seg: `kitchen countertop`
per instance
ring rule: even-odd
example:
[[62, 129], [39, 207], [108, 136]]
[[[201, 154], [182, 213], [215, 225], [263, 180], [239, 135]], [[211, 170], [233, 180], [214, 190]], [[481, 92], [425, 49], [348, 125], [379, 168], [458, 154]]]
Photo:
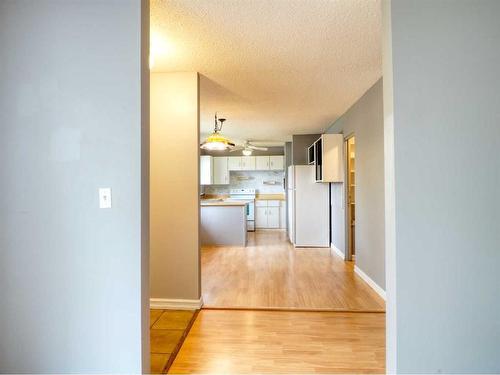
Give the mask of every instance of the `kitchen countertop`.
[[280, 200], [284, 201], [285, 199], [285, 194], [259, 194], [256, 196], [256, 200]]
[[249, 203], [249, 201], [241, 200], [233, 200], [227, 199], [229, 200], [213, 199], [204, 199], [200, 200], [200, 205], [203, 206], [244, 206]]

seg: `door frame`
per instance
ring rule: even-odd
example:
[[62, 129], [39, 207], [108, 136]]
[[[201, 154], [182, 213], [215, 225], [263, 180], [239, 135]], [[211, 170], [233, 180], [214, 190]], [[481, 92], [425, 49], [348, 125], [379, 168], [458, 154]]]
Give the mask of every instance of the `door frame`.
[[343, 201], [345, 209], [344, 215], [344, 219], [345, 241], [345, 247], [344, 251], [345, 257], [345, 261], [352, 261], [352, 253], [350, 243], [351, 232], [350, 227], [350, 218], [349, 189], [349, 163], [348, 146], [348, 142], [351, 138], [355, 137], [355, 133], [353, 131], [344, 137], [344, 174]]

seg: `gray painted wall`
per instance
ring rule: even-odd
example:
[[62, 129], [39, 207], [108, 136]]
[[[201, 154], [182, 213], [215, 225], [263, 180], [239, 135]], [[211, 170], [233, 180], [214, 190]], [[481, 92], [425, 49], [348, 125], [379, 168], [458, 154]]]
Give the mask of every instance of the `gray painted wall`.
[[306, 135], [292, 135], [292, 165], [307, 165], [307, 151], [308, 147], [316, 141], [321, 135], [319, 134], [310, 134]]
[[[356, 142], [356, 185], [355, 189], [356, 201], [356, 226], [355, 230], [356, 250], [356, 265], [381, 287], [385, 290], [385, 242], [384, 213], [384, 132], [382, 79], [379, 79], [355, 104], [328, 129], [326, 133], [343, 133], [346, 137], [354, 133]], [[333, 183], [331, 191], [332, 203], [332, 243], [340, 250], [346, 250], [345, 222], [344, 184]]]
[[398, 0], [392, 2], [392, 50], [393, 58], [396, 250], [397, 372], [438, 373], [500, 373], [500, 283], [498, 273], [500, 266], [500, 201], [499, 197], [500, 169], [500, 49], [498, 45], [500, 38], [500, 2], [495, 0], [467, 1]]
[[[149, 290], [141, 282], [141, 241], [148, 242], [141, 234], [141, 83], [147, 87], [147, 77], [141, 81], [141, 0], [101, 1], [76, 1], [32, 0], [32, 1], [0, 1], [0, 302], [0, 372], [61, 373], [79, 372], [134, 373], [148, 370], [148, 356], [141, 360], [142, 340], [148, 353], [148, 317], [141, 322], [141, 290]], [[110, 209], [98, 209], [98, 187], [112, 187], [114, 206]]]

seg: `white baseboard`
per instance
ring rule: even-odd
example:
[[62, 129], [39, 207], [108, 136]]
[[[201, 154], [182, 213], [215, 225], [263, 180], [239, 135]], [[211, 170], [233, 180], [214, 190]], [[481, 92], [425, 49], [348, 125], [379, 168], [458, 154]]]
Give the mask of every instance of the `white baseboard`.
[[178, 310], [191, 310], [200, 309], [203, 305], [203, 301], [201, 296], [200, 299], [172, 299], [154, 298], [150, 298], [150, 308], [153, 309]]
[[331, 243], [331, 248], [334, 252], [334, 253], [340, 257], [344, 260], [345, 260], [345, 255], [341, 250], [337, 248], [332, 244]]
[[386, 292], [375, 282], [365, 273], [358, 267], [355, 264], [354, 269], [355, 273], [363, 279], [380, 297], [384, 299], [384, 302], [386, 299]]

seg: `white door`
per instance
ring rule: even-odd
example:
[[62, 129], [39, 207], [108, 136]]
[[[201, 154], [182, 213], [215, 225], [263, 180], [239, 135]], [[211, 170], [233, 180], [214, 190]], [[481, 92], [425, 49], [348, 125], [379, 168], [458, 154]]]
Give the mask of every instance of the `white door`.
[[228, 170], [241, 170], [241, 157], [228, 157]]
[[244, 170], [255, 170], [256, 168], [256, 161], [255, 156], [245, 156], [241, 157], [241, 169]]
[[228, 158], [229, 157], [213, 157], [213, 184], [220, 185], [229, 184]]
[[200, 157], [200, 184], [203, 185], [211, 185], [213, 180], [212, 177], [213, 177], [212, 172], [212, 156], [204, 155]]
[[269, 170], [269, 166], [270, 158], [269, 156], [256, 156], [256, 170]]
[[268, 224], [268, 228], [279, 228], [280, 226], [280, 208], [278, 207], [268, 207], [267, 210]]
[[267, 207], [256, 207], [255, 210], [255, 227], [258, 228], [267, 228], [268, 221], [267, 214]]
[[276, 155], [278, 156], [271, 156], [269, 157], [270, 159], [269, 165], [271, 170], [283, 170], [284, 168], [284, 157], [280, 155]]

